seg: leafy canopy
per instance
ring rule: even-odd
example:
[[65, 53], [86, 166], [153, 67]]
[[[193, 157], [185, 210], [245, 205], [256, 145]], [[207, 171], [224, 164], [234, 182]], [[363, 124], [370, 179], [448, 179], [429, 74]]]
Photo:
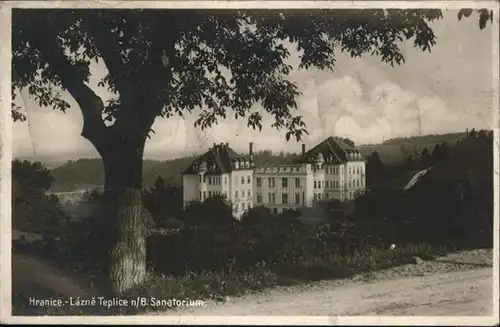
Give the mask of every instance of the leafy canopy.
[[[131, 10], [77, 10], [59, 9], [27, 10], [15, 9], [12, 16], [13, 90], [28, 87], [30, 93], [41, 106], [64, 111], [70, 106], [61, 95], [61, 90], [67, 90], [76, 100], [84, 115], [84, 125], [101, 123], [105, 120], [112, 121], [105, 128], [130, 132], [130, 126], [145, 126], [148, 134], [155, 118], [182, 115], [197, 108], [201, 110], [195, 125], [205, 129], [232, 112], [236, 118], [244, 118], [252, 129], [262, 129], [262, 115], [256, 103], [275, 118], [272, 127], [279, 129], [285, 128], [287, 140], [292, 136], [298, 139], [307, 132], [302, 117], [293, 114], [299, 90], [287, 77], [294, 68], [334, 69], [336, 51], [344, 51], [355, 57], [366, 54], [378, 56], [391, 65], [404, 63], [404, 59], [399, 46], [401, 41], [411, 39], [417, 48], [429, 51], [437, 40], [428, 23], [443, 17], [440, 10], [363, 9], [309, 10]], [[99, 83], [118, 97], [105, 103], [85, 84], [89, 81], [91, 62], [103, 60], [109, 72]], [[286, 62], [291, 55], [286, 43], [291, 43], [300, 53], [300, 67], [293, 67]], [[14, 104], [13, 118], [19, 120], [26, 118]], [[97, 104], [100, 110], [90, 112], [90, 107]], [[463, 15], [471, 15], [467, 10]]]

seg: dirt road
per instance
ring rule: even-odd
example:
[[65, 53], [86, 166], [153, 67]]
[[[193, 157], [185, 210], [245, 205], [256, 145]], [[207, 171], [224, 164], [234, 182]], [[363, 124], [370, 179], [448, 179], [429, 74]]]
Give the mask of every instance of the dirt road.
[[[301, 286], [277, 288], [230, 299], [226, 302], [207, 301], [204, 307], [184, 307], [164, 312], [157, 312], [149, 315], [230, 316], [361, 316], [492, 316], [498, 309], [493, 307], [493, 250], [474, 250], [454, 254], [432, 261], [428, 261], [355, 276], [351, 278], [319, 282], [305, 286]], [[60, 271], [27, 256], [14, 255], [12, 280], [17, 294], [31, 294], [36, 289], [69, 296], [77, 296], [94, 295], [84, 282], [74, 276], [63, 278]]]
[[277, 315], [282, 316], [300, 315], [333, 316], [381, 316], [490, 316], [494, 314], [493, 301], [493, 269], [487, 266], [492, 264], [490, 255], [476, 255], [482, 249], [477, 251], [451, 255], [435, 262], [425, 262], [419, 265], [408, 265], [373, 273], [368, 276], [359, 276], [348, 281], [323, 281], [305, 289], [289, 288], [272, 290], [262, 294], [252, 294], [239, 298], [230, 299], [225, 303], [209, 302], [203, 307], [184, 307], [165, 314], [216, 316], [240, 316], [244, 315], [263, 316]]

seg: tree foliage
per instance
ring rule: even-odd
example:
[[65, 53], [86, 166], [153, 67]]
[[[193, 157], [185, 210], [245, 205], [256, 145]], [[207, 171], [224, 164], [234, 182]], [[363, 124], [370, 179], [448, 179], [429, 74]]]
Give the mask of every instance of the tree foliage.
[[274, 127], [287, 129], [288, 136], [300, 137], [305, 130], [301, 117], [292, 115], [290, 108], [296, 108], [295, 99], [300, 93], [295, 84], [286, 79], [293, 68], [285, 62], [291, 52], [281, 41], [291, 42], [301, 52], [300, 67], [333, 68], [336, 51], [345, 51], [355, 58], [367, 53], [380, 56], [382, 60], [391, 64], [399, 64], [405, 61], [398, 42], [411, 38], [416, 47], [428, 51], [435, 43], [435, 36], [427, 23], [443, 16], [439, 10], [323, 10], [313, 11], [293, 10], [213, 11], [166, 10], [13, 10], [13, 88], [27, 87], [40, 104], [64, 111], [70, 106], [61, 96], [60, 89], [67, 89], [82, 108], [90, 98], [99, 101], [95, 94], [85, 100], [83, 95], [94, 91], [81, 85], [90, 79], [90, 62], [103, 60], [109, 72], [100, 83], [120, 97], [101, 106], [106, 119], [117, 119], [111, 128], [126, 131], [128, 121], [143, 120], [149, 128], [155, 117], [176, 114], [202, 107], [197, 124], [203, 128], [209, 127], [232, 111], [236, 117], [246, 117], [249, 127], [262, 128], [262, 115], [251, 106], [257, 102], [275, 118]]
[[67, 231], [68, 223], [68, 218], [63, 211], [59, 204], [58, 199], [54, 196], [44, 194], [49, 188], [53, 180], [49, 170], [39, 162], [34, 162], [15, 160], [12, 163], [12, 225], [13, 229], [25, 232], [32, 232], [41, 234], [45, 236], [57, 234], [61, 236]]
[[15, 180], [24, 185], [29, 186], [36, 189], [40, 189], [46, 191], [48, 190], [54, 181], [54, 178], [49, 170], [40, 162], [32, 162], [25, 160], [22, 161], [17, 159], [12, 161], [12, 175]]

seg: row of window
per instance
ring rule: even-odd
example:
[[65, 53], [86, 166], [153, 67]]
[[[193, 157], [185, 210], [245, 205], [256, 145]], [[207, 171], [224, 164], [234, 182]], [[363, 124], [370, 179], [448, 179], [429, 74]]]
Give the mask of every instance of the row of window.
[[[240, 178], [241, 184], [245, 184], [245, 180], [247, 181], [247, 184], [251, 184], [252, 182], [252, 178], [249, 174], [249, 176], [246, 176], [246, 179], [245, 176], [241, 176]], [[235, 184], [238, 184], [238, 180], [239, 180], [238, 176], [235, 176], [234, 178]]]
[[[222, 193], [219, 191], [207, 191], [209, 192], [205, 191], [201, 192], [200, 190], [199, 195], [199, 199], [200, 201], [204, 201], [204, 200], [209, 198], [213, 196], [219, 195]], [[227, 198], [227, 192], [224, 192], [224, 194]], [[208, 194], [208, 196], [206, 195]]]
[[[343, 173], [343, 171], [342, 167], [325, 167], [325, 170], [326, 174], [334, 175], [338, 175]], [[363, 167], [359, 166], [357, 167], [348, 167], [349, 169], [348, 171], [350, 175], [357, 174], [363, 174]]]
[[[276, 204], [276, 194], [271, 192], [268, 195], [267, 201], [266, 203], [272, 204]], [[289, 194], [287, 193], [282, 193], [281, 196], [281, 204], [289, 204]], [[294, 202], [294, 204], [299, 205], [301, 204], [301, 193], [295, 193]], [[256, 203], [264, 203], [263, 201], [263, 197], [261, 193], [256, 193]]]
[[[200, 190], [199, 195], [199, 199], [202, 201], [213, 196], [222, 194], [221, 191], [205, 191], [201, 192]], [[245, 196], [245, 190], [241, 190], [241, 193], [239, 191], [235, 191], [235, 199], [238, 199], [240, 195], [241, 194], [241, 197], [244, 198]], [[250, 189], [248, 189], [246, 193], [247, 198], [251, 198], [252, 197], [252, 193]], [[227, 198], [227, 191], [224, 191], [224, 194]], [[208, 198], [207, 196], [208, 193]]]
[[[276, 178], [272, 177], [271, 177], [269, 178], [268, 179], [268, 187], [272, 188], [276, 186]], [[287, 188], [289, 184], [288, 181], [289, 178], [281, 178], [281, 187], [283, 188]], [[262, 179], [261, 177], [257, 177], [256, 180], [256, 187], [261, 187], [262, 185]], [[300, 178], [295, 178], [295, 186], [296, 188], [300, 188], [301, 186], [301, 182]]]
[[[324, 188], [337, 189], [340, 187], [340, 183], [337, 181], [314, 181], [314, 189], [320, 189]], [[364, 182], [362, 178], [361, 180], [349, 180], [348, 184], [349, 188], [362, 187], [364, 186]]]
[[339, 188], [340, 185], [338, 181], [314, 181], [313, 184], [314, 189], [331, 188]]
[[[221, 185], [221, 177], [219, 176], [204, 176], [206, 175], [200, 176], [199, 174], [198, 178], [198, 182], [201, 183], [207, 183], [210, 185]], [[227, 177], [224, 177], [224, 184], [227, 185]]]
[[363, 174], [363, 167], [357, 166], [359, 167], [349, 167], [349, 174], [353, 175], [354, 174], [358, 174], [356, 175]]
[[[339, 188], [339, 181], [314, 181], [314, 189], [329, 188]], [[199, 176], [199, 182], [205, 183], [207, 178], [209, 185], [221, 185], [221, 176], [213, 176], [203, 177]], [[245, 184], [245, 179], [247, 184], [251, 184], [252, 182], [251, 176], [241, 176], [241, 178], [235, 177], [235, 184], [238, 184], [238, 180], [240, 180], [241, 184]], [[276, 178], [270, 177], [268, 180], [268, 185], [271, 189], [276, 186]], [[288, 183], [288, 178], [281, 178], [281, 184], [282, 188], [287, 188], [289, 184]], [[358, 174], [363, 171], [360, 167], [349, 167], [351, 174], [351, 168], [353, 173], [355, 172]], [[256, 181], [256, 186], [261, 188], [262, 184], [262, 178], [257, 176]], [[300, 189], [301, 185], [300, 178], [295, 178], [295, 187]], [[358, 187], [363, 186], [363, 180], [356, 182], [353, 187]], [[227, 177], [224, 177], [224, 184], [227, 185]], [[329, 168], [338, 170], [338, 167], [329, 167]], [[351, 183], [349, 180], [349, 186], [351, 189]], [[357, 170], [353, 169], [357, 168]]]
[[[219, 176], [198, 176], [198, 182], [203, 183], [208, 182], [209, 185], [221, 185], [221, 177]], [[252, 178], [249, 174], [249, 176], [241, 176], [241, 178], [238, 178], [236, 175], [234, 179], [235, 180], [235, 184], [238, 184], [239, 179], [240, 180], [241, 184], [245, 184], [245, 180], [246, 180], [246, 184], [251, 184], [252, 182]], [[225, 175], [224, 180], [224, 185], [227, 185], [228, 179]]]
[[[324, 200], [332, 198], [335, 198], [335, 193], [332, 193], [330, 197], [330, 193], [326, 192], [324, 193], [315, 193], [314, 196], [314, 200]], [[357, 191], [350, 191], [345, 193], [347, 199], [352, 199], [354, 196], [356, 192]], [[343, 191], [341, 194], [341, 197], [345, 196], [344, 195]]]
[[340, 174], [342, 173], [342, 169], [341, 168], [343, 167], [325, 167], [325, 170], [327, 174], [336, 175]]
[[[247, 196], [248, 198], [252, 197], [252, 194], [250, 189], [248, 189], [247, 192]], [[239, 193], [240, 195], [239, 191], [235, 191], [235, 199], [238, 199], [239, 197]], [[241, 193], [241, 195], [244, 199], [245, 195], [245, 190], [242, 190]]]
[[300, 171], [300, 167], [263, 167], [265, 168], [260, 168], [256, 171], [263, 172], [278, 172], [278, 173], [282, 171], [285, 172], [298, 172]]

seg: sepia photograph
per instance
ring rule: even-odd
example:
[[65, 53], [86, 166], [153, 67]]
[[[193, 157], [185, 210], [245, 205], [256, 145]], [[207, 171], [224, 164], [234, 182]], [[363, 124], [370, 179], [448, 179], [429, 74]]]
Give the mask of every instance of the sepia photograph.
[[1, 3], [1, 219], [1, 322], [6, 323], [87, 323], [260, 324], [499, 324], [498, 266], [499, 34], [499, 3], [494, 1], [365, 1], [113, 1], [6, 1]]

